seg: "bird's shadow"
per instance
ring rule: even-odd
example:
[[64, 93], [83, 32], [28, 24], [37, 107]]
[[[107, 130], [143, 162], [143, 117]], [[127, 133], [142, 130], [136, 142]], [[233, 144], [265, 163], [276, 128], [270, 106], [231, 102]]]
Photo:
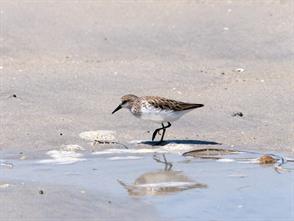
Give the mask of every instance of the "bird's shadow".
[[162, 142], [154, 141], [144, 141], [140, 143], [153, 146], [157, 146], [158, 145], [163, 146], [171, 143], [175, 144], [179, 144], [196, 145], [222, 145], [222, 143], [214, 142], [214, 141], [196, 140], [166, 140]]

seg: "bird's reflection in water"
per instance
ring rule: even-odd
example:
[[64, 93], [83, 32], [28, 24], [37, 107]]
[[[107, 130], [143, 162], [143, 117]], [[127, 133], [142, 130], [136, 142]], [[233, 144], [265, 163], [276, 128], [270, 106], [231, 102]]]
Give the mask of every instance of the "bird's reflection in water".
[[148, 172], [143, 174], [136, 179], [133, 184], [129, 185], [119, 180], [118, 181], [128, 192], [132, 196], [156, 195], [164, 195], [191, 189], [196, 188], [207, 188], [207, 184], [198, 183], [193, 181], [185, 175], [180, 171], [164, 170], [153, 172]]

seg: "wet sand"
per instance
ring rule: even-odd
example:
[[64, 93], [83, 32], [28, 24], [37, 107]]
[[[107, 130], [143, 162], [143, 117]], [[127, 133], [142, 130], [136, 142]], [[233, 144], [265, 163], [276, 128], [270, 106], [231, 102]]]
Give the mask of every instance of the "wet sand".
[[[169, 144], [175, 143], [182, 147], [195, 148], [212, 147], [273, 152], [293, 157], [294, 135], [293, 111], [294, 107], [293, 89], [294, 85], [294, 34], [293, 1], [220, 1], [204, 0], [195, 1], [153, 2], [53, 1], [28, 2], [30, 1], [0, 1], [0, 143], [1, 159], [6, 158], [9, 162], [27, 155], [29, 161], [49, 159], [45, 152], [70, 144], [79, 145], [87, 151], [100, 151], [101, 145], [93, 146], [78, 136], [83, 131], [108, 130], [115, 131], [116, 140], [133, 148], [150, 148], [149, 144], [138, 144], [133, 140], [150, 140], [151, 134], [158, 125], [140, 121], [123, 110], [111, 116], [112, 111], [118, 104], [121, 96], [128, 93], [139, 95], [158, 95], [188, 102], [204, 103], [205, 107], [187, 114], [168, 129], [166, 136]], [[43, 219], [48, 218], [48, 204], [57, 209], [71, 199], [78, 199], [65, 207], [69, 211], [81, 204], [81, 211], [70, 215], [58, 213], [64, 220], [89, 212], [89, 221], [96, 216], [108, 198], [117, 199], [117, 193], [101, 189], [105, 184], [98, 183], [91, 196], [78, 194], [77, 189], [91, 181], [82, 178], [74, 187], [64, 187], [65, 182], [45, 184], [46, 176], [58, 174], [57, 170], [50, 173], [45, 172], [42, 180], [35, 186], [31, 172], [24, 185], [12, 178], [13, 172], [5, 178], [1, 169], [0, 182], [18, 183], [13, 189], [0, 189], [2, 206], [7, 201], [7, 206], [0, 214], [8, 219], [28, 219], [24, 214], [29, 214], [33, 210], [40, 211], [30, 218]], [[157, 209], [155, 202], [134, 201], [125, 193], [117, 202], [127, 202], [128, 207], [112, 204], [109, 213], [103, 213], [102, 220], [112, 213], [115, 217], [137, 218], [136, 211], [144, 218], [155, 220], [166, 208]], [[120, 167], [127, 168], [122, 177], [129, 181], [126, 172], [138, 166], [137, 176], [144, 172], [149, 162], [141, 159], [129, 160], [121, 161]], [[122, 188], [111, 173], [120, 171], [117, 166], [108, 164], [106, 179], [116, 183], [114, 189]], [[39, 184], [46, 187], [52, 193], [44, 203], [38, 194]], [[61, 204], [53, 204], [58, 195], [54, 192], [63, 192]], [[212, 202], [213, 197], [201, 205], [204, 212]], [[196, 171], [180, 167], [189, 176]], [[30, 166], [20, 172], [20, 181], [24, 179], [21, 174], [30, 171]], [[102, 149], [116, 148], [120, 145], [104, 145]], [[76, 162], [78, 172], [86, 161]], [[17, 199], [22, 197], [32, 203], [25, 204]], [[278, 186], [269, 186], [268, 191], [275, 191]], [[277, 181], [275, 176], [269, 176], [269, 182]], [[183, 199], [182, 195], [174, 194], [176, 200]], [[231, 116], [237, 112], [242, 112], [243, 116]], [[224, 204], [231, 199], [224, 196]], [[151, 212], [144, 212], [149, 206]], [[202, 212], [202, 218], [209, 218]], [[131, 216], [121, 216], [129, 212]], [[182, 193], [189, 195], [190, 190]], [[281, 209], [278, 213], [286, 212]], [[99, 198], [100, 194], [106, 197]]]
[[[55, 183], [49, 185], [41, 181], [43, 183], [25, 182], [27, 184], [21, 184], [20, 182], [10, 183], [10, 186], [4, 189], [0, 188], [1, 199], [0, 218], [2, 220], [12, 221], [17, 220], [67, 220], [116, 220], [119, 218], [122, 220], [154, 220], [158, 219], [153, 215], [157, 213], [149, 206], [143, 203], [139, 203], [134, 200], [124, 200], [111, 196], [103, 196], [101, 192], [98, 194], [98, 192], [85, 190], [71, 185], [65, 186], [56, 185]], [[39, 191], [43, 191], [42, 195]]]
[[[77, 162], [44, 161], [44, 159], [57, 159], [45, 155], [45, 153], [30, 158], [33, 154], [27, 153], [28, 158], [24, 160], [12, 159], [11, 155], [2, 153], [2, 161], [0, 180], [0, 189], [1, 199], [0, 218], [4, 220], [30, 220], [34, 219], [47, 220], [108, 220], [194, 220], [200, 217], [204, 220], [233, 220], [237, 219], [250, 220], [293, 220], [293, 178], [294, 162], [285, 163], [278, 169], [278, 164], [261, 164], [256, 161], [261, 155], [257, 153], [232, 153], [221, 156], [217, 155], [221, 159], [204, 159], [185, 157], [170, 151], [164, 155], [172, 167], [167, 167], [157, 160], [164, 162], [162, 154], [157, 153], [155, 161], [152, 153], [148, 153], [147, 149], [160, 152], [151, 147], [143, 149], [139, 145], [137, 148], [124, 151], [120, 148], [107, 151], [88, 152], [88, 151], [67, 152], [67, 156], [71, 155], [75, 157], [74, 153], [81, 153], [79, 157], [86, 160]], [[8, 163], [12, 164], [13, 168], [7, 167]], [[138, 157], [130, 159], [129, 156]]]

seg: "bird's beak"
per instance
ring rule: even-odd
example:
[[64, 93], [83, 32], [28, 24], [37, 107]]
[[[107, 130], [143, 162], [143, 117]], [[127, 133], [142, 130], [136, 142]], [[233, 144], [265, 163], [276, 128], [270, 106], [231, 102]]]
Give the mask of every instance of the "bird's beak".
[[122, 107], [121, 103], [112, 113], [113, 114], [122, 108]]

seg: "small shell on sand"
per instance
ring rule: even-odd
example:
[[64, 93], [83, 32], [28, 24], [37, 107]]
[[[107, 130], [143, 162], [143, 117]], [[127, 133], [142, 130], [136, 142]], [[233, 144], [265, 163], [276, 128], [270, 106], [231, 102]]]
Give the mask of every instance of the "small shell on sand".
[[27, 158], [27, 156], [23, 156], [25, 155], [22, 156], [18, 159], [22, 160], [26, 160]]
[[6, 183], [2, 184], [0, 182], [0, 188], [6, 188], [10, 186], [11, 185]]
[[277, 162], [277, 161], [278, 160], [273, 157], [269, 155], [265, 155], [261, 156], [258, 160], [259, 164], [273, 164]]
[[86, 131], [79, 134], [80, 138], [82, 138], [82, 139], [94, 142], [108, 143], [115, 142], [117, 141], [115, 135], [115, 131], [107, 130], [98, 130], [96, 131]]
[[241, 73], [245, 71], [245, 69], [241, 68], [237, 68], [233, 71]]

